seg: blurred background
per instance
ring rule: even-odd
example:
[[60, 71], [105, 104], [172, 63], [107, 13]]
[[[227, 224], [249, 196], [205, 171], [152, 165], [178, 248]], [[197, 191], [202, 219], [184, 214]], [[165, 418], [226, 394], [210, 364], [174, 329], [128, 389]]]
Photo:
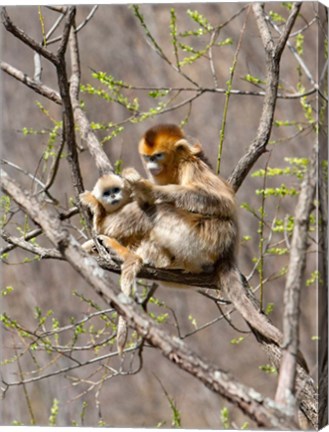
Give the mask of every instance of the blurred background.
[[[108, 427], [171, 427], [172, 411], [159, 379], [181, 414], [181, 425], [185, 428], [222, 428], [227, 406], [231, 427], [256, 426], [236, 409], [165, 359], [154, 348], [144, 348], [143, 367], [138, 374], [113, 377], [101, 386], [88, 391], [95, 366], [89, 366], [26, 385], [37, 425], [47, 425], [54, 399], [59, 401], [57, 426], [74, 425], [97, 426], [101, 418]], [[81, 83], [99, 88], [103, 87], [92, 75], [92, 71], [102, 71], [134, 87], [147, 88], [193, 88], [192, 84], [171, 67], [149, 46], [143, 29], [132, 8], [127, 5], [99, 6], [89, 23], [78, 33], [82, 72]], [[26, 253], [14, 251], [2, 266], [3, 287], [12, 286], [14, 292], [2, 298], [2, 310], [28, 328], [36, 328], [34, 313], [36, 305], [44, 311], [52, 310], [61, 325], [68, 325], [73, 316], [77, 321], [92, 311], [91, 305], [72, 294], [76, 290], [106, 309], [105, 304], [66, 263], [48, 260], [23, 263]], [[130, 116], [125, 107], [85, 92], [80, 95], [89, 120], [99, 124], [123, 122], [124, 129], [110, 140], [104, 139], [104, 148], [113, 163], [119, 159], [124, 166], [133, 166], [143, 173], [137, 150], [137, 142], [145, 130], [159, 122], [184, 123], [185, 132], [201, 142], [212, 165], [216, 167], [219, 139], [226, 94], [208, 91], [188, 105], [139, 122], [124, 121]], [[50, 165], [43, 155], [49, 143], [49, 134], [31, 131], [49, 131], [61, 117], [61, 108], [2, 73], [2, 104], [3, 108], [2, 157], [43, 179]], [[213, 48], [213, 64], [219, 88], [226, 89], [240, 34], [248, 13], [245, 3], [198, 3], [169, 5], [141, 5], [140, 10], [151, 33], [173, 64], [175, 60], [170, 32], [171, 8], [175, 9], [179, 33], [200, 28], [187, 11], [196, 9], [214, 27], [229, 22], [219, 31], [218, 42], [228, 41]], [[185, 339], [195, 351], [248, 385], [270, 397], [274, 396], [277, 376], [270, 368], [268, 359], [252, 335], [237, 332], [223, 319]], [[259, 159], [252, 172], [264, 168], [269, 158], [269, 167], [294, 167], [286, 158], [308, 158], [316, 138], [312, 121], [306, 118], [303, 103], [315, 107], [316, 95], [312, 94], [306, 100], [279, 98], [275, 114], [277, 126], [273, 128], [268, 152]], [[256, 134], [263, 103], [262, 96], [232, 95], [229, 101], [220, 175], [228, 177]], [[155, 296], [175, 312], [176, 322], [171, 312], [164, 326], [173, 333], [187, 334], [221, 314], [214, 303], [193, 289], [159, 287]], [[246, 203], [257, 212], [261, 206], [261, 197], [255, 190], [263, 188], [264, 178], [250, 174], [237, 193], [241, 243], [238, 256], [240, 270], [247, 276], [251, 274], [259, 256], [259, 219], [240, 205]], [[250, 10], [234, 74], [233, 89], [260, 92], [264, 88], [265, 64], [263, 48], [252, 11]], [[308, 282], [316, 268], [316, 242], [311, 245], [302, 292], [300, 326], [301, 349], [306, 357], [312, 376], [316, 378], [317, 298], [316, 283]], [[308, 1], [304, 5], [292, 31], [304, 28], [302, 42], [293, 37], [288, 40], [295, 47], [302, 43], [300, 55], [315, 81], [318, 75], [317, 62], [318, 35], [321, 31], [316, 20], [321, 5]], [[264, 278], [270, 280], [265, 284], [264, 302], [275, 325], [282, 329], [282, 306], [285, 278], [277, 276], [288, 263], [288, 253], [266, 254], [264, 262]], [[20, 369], [30, 372], [37, 368], [32, 354], [22, 356], [19, 366], [15, 356], [24, 343], [2, 327], [2, 378], [7, 382], [20, 380]], [[2, 59], [32, 77], [34, 73], [34, 53], [2, 28]], [[21, 423], [30, 425], [30, 415], [22, 385], [9, 388], [1, 405], [1, 424]], [[298, 83], [308, 90], [311, 84], [292, 52], [287, 47], [282, 58], [279, 91], [286, 94], [299, 93]], [[13, 21], [36, 40], [43, 40], [38, 7], [20, 7], [7, 8]], [[266, 200], [266, 220], [272, 222], [275, 217], [283, 221], [293, 214], [297, 196], [274, 196]], [[184, 72], [202, 88], [214, 88], [214, 79], [208, 58], [203, 57], [183, 67]], [[68, 208], [73, 192], [68, 163], [64, 159], [51, 192], [64, 208]], [[80, 152], [81, 168], [86, 189], [92, 188], [99, 174], [88, 151]], [[125, 89], [125, 96], [131, 101], [138, 97], [141, 110], [146, 112], [160, 101], [149, 96], [147, 90]], [[267, 188], [280, 188], [283, 183], [289, 187], [299, 187], [300, 179], [293, 175], [278, 175], [267, 178]], [[266, 3], [266, 9], [280, 28], [282, 24], [276, 14], [286, 19], [289, 12], [281, 3]], [[42, 80], [51, 87], [57, 89], [56, 75], [53, 67], [42, 59]], [[186, 37], [183, 41], [200, 51], [210, 40], [203, 37]], [[58, 16], [56, 12], [41, 7], [45, 29], [49, 29]], [[33, 182], [27, 176], [13, 168], [7, 169], [29, 190]], [[78, 6], [77, 23], [84, 22], [93, 6]], [[175, 92], [174, 105], [186, 99], [192, 91]], [[248, 330], [236, 312], [231, 317], [237, 329]], [[284, 232], [273, 233], [272, 244], [279, 240], [284, 246]], [[253, 289], [259, 285], [258, 272], [254, 271], [250, 282]], [[57, 369], [72, 363], [63, 355], [57, 362]], [[107, 137], [111, 131], [95, 130], [100, 139]], [[109, 366], [118, 368], [118, 359], [109, 360]], [[247, 75], [260, 79], [254, 84], [246, 79]], [[81, 353], [81, 359], [91, 358], [94, 353]], [[181, 59], [193, 54], [180, 50]], [[75, 230], [74, 235], [82, 242], [81, 234]], [[47, 364], [47, 354], [42, 360]]]

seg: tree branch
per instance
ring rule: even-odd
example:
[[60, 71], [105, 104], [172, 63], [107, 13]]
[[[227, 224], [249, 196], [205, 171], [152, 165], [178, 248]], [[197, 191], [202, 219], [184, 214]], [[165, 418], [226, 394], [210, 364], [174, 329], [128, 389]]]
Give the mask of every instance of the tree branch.
[[317, 148], [315, 147], [308, 170], [303, 181], [295, 213], [295, 221], [291, 246], [289, 263], [284, 296], [283, 333], [283, 353], [276, 395], [275, 399], [279, 403], [285, 405], [289, 414], [293, 416], [296, 408], [295, 399], [295, 389], [296, 369], [299, 340], [299, 321], [300, 293], [302, 286], [302, 278], [306, 261], [306, 255], [309, 221], [309, 217], [314, 207], [314, 200], [317, 183], [317, 161], [318, 155]]
[[296, 19], [301, 7], [302, 3], [300, 2], [295, 2], [297, 3], [293, 3], [293, 7], [292, 7], [290, 15], [289, 15], [282, 32], [278, 41], [275, 48], [275, 56], [279, 57], [280, 58], [283, 51], [287, 42], [288, 38]]
[[279, 80], [280, 64], [281, 55], [285, 45], [288, 35], [291, 30], [301, 6], [301, 3], [295, 3], [282, 32], [282, 36], [276, 46], [274, 44], [264, 12], [263, 5], [255, 2], [252, 7], [260, 33], [264, 48], [266, 57], [266, 89], [260, 121], [256, 135], [247, 152], [239, 161], [228, 180], [236, 192], [254, 164], [262, 154], [266, 151], [266, 147], [270, 137], [276, 103]]
[[76, 7], [69, 7], [67, 16], [61, 42], [60, 47], [58, 50], [58, 61], [56, 65], [58, 84], [63, 106], [63, 138], [66, 143], [68, 150], [68, 160], [71, 166], [72, 179], [77, 201], [78, 203], [79, 201], [78, 195], [84, 191], [83, 182], [79, 164], [77, 148], [75, 136], [75, 127], [72, 104], [71, 103], [69, 86], [66, 68], [65, 53], [76, 11]]
[[37, 82], [21, 71], [15, 68], [7, 63], [2, 61], [1, 64], [1, 69], [9, 75], [19, 81], [23, 83], [33, 90], [37, 93], [60, 105], [61, 103], [61, 99], [59, 93], [47, 86], [43, 84]]
[[54, 249], [48, 249], [36, 246], [21, 238], [15, 237], [16, 236], [11, 236], [3, 230], [0, 231], [0, 236], [8, 243], [15, 246], [39, 256], [42, 259], [63, 259], [62, 255], [58, 251]]

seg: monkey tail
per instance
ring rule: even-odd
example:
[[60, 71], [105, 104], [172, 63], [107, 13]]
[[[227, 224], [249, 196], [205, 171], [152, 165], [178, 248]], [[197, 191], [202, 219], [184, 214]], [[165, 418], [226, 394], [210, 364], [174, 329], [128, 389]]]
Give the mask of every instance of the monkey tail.
[[[121, 281], [120, 279], [121, 291], [128, 297], [130, 297], [132, 293], [136, 291], [136, 283], [137, 275], [141, 268], [143, 264], [142, 259], [138, 255], [131, 253], [125, 260], [122, 265], [121, 270]], [[121, 357], [127, 340], [128, 332], [128, 328], [126, 320], [121, 316], [119, 316], [117, 330], [117, 335], [116, 339], [118, 352]]]

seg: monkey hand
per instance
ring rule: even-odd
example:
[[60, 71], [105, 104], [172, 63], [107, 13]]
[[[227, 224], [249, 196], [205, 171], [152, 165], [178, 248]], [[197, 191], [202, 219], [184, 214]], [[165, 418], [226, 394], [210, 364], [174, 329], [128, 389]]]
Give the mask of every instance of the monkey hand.
[[140, 206], [142, 207], [146, 205], [153, 205], [155, 201], [154, 191], [154, 187], [153, 183], [148, 180], [143, 179], [135, 183], [132, 188], [134, 197]]
[[98, 201], [97, 200], [90, 191], [85, 191], [79, 195], [80, 203], [87, 207], [94, 213], [96, 212], [99, 205]]
[[79, 198], [81, 203], [85, 205], [88, 205], [92, 195], [91, 192], [87, 191], [83, 191], [85, 192], [80, 193]]
[[138, 182], [138, 181], [142, 179], [141, 175], [132, 167], [128, 167], [124, 169], [123, 169], [121, 174], [122, 176], [129, 184]]

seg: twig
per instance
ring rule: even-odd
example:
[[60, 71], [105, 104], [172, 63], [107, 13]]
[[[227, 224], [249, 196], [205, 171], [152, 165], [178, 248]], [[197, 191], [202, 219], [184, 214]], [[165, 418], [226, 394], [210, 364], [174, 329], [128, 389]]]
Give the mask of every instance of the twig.
[[148, 42], [150, 46], [165, 62], [183, 77], [187, 80], [197, 88], [199, 88], [199, 84], [193, 80], [187, 75], [177, 66], [173, 64], [165, 54], [151, 33], [145, 22], [144, 18], [139, 9], [139, 5], [134, 5], [133, 8], [135, 16], [136, 16], [145, 32]]
[[[95, 13], [98, 7], [98, 5], [95, 5], [92, 9], [90, 13], [87, 15], [86, 19], [79, 24], [74, 31], [77, 33], [91, 20]], [[47, 45], [50, 45], [59, 41], [60, 41], [61, 37], [59, 37], [61, 36], [57, 37], [48, 41], [47, 40]]]
[[32, 174], [23, 168], [17, 165], [12, 162], [5, 159], [1, 159], [0, 162], [3, 165], [7, 165], [13, 168], [22, 173], [31, 179], [36, 183], [40, 185], [43, 189], [45, 186], [45, 184]]
[[59, 6], [44, 6], [50, 10], [63, 14], [65, 14], [67, 9], [67, 7]]
[[270, 151], [266, 163], [264, 173], [263, 183], [263, 187], [261, 201], [261, 215], [259, 233], [260, 237], [259, 244], [259, 250], [260, 256], [259, 265], [258, 270], [259, 268], [259, 273], [260, 295], [260, 309], [263, 313], [263, 306], [264, 292], [263, 288], [264, 266], [264, 235], [265, 203], [265, 193], [268, 167], [271, 155]]
[[250, 10], [249, 8], [242, 27], [239, 38], [236, 50], [235, 51], [232, 65], [230, 69], [230, 76], [228, 81], [223, 112], [223, 117], [222, 119], [219, 139], [219, 143], [217, 159], [216, 173], [219, 174], [223, 148], [223, 144], [225, 136], [226, 122], [228, 110], [228, 106], [230, 97], [230, 92], [232, 85], [233, 80], [239, 54], [243, 38], [245, 32]]

